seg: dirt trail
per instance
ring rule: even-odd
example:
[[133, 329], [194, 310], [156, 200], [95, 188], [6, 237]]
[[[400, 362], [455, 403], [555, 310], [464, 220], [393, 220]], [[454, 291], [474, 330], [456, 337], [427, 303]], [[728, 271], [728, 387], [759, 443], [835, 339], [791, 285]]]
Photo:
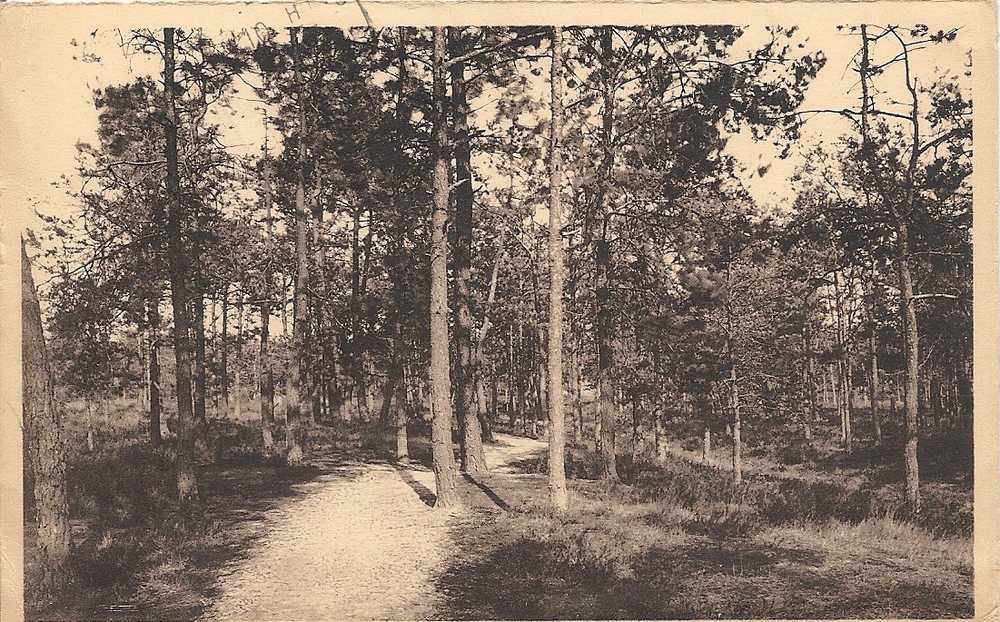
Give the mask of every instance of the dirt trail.
[[[433, 472], [416, 464], [402, 472], [390, 464], [348, 463], [309, 483], [297, 486], [302, 496], [272, 511], [265, 521], [266, 533], [246, 556], [227, 567], [217, 583], [218, 595], [203, 617], [210, 620], [426, 619], [432, 617], [439, 604], [434, 582], [448, 551], [447, 513], [431, 510], [416, 491], [422, 487], [434, 491]], [[497, 444], [486, 447], [487, 462], [493, 472], [510, 473], [509, 464], [544, 451], [545, 443], [497, 433]]]

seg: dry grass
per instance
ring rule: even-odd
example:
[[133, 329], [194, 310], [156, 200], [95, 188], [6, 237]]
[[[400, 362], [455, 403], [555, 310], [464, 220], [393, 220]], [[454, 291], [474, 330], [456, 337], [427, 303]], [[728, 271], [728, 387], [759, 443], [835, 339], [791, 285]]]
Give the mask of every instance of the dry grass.
[[755, 460], [767, 473], [754, 472], [743, 486], [733, 487], [729, 472], [676, 457], [657, 467], [620, 457], [619, 468], [625, 483], [612, 486], [592, 480], [596, 472], [594, 456], [588, 447], [574, 446], [568, 460], [572, 494], [570, 511], [561, 516], [548, 509], [544, 457], [520, 462], [521, 469], [535, 477], [534, 486], [492, 478], [493, 492], [511, 507], [511, 512], [479, 514], [478, 519], [454, 524], [454, 540], [461, 545], [439, 585], [449, 598], [443, 617], [536, 619], [834, 618], [937, 618], [970, 617], [973, 613], [971, 523], [942, 516], [948, 505], [932, 487], [925, 498], [931, 512], [914, 518], [901, 511], [897, 490], [865, 479], [862, 473], [839, 482], [826, 473], [800, 479], [759, 455]]

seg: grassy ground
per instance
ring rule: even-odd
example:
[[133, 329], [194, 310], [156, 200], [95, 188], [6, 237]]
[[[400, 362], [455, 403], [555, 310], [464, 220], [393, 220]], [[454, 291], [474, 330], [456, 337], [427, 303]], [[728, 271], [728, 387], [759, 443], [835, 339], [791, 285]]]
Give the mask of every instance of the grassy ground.
[[[829, 429], [821, 429], [816, 454], [792, 468], [764, 452], [756, 452], [747, 465], [748, 481], [736, 488], [727, 470], [704, 464], [675, 437], [672, 443], [677, 450], [660, 466], [619, 457], [623, 483], [612, 486], [595, 480], [593, 446], [579, 444], [568, 451], [572, 509], [562, 517], [548, 510], [544, 459], [526, 460], [520, 467], [530, 475], [509, 479], [496, 476], [480, 478], [511, 511], [497, 512], [484, 507], [453, 524], [453, 538], [460, 546], [439, 584], [449, 600], [444, 616], [468, 619], [637, 618], [944, 618], [973, 616], [972, 580], [971, 491], [961, 483], [932, 479], [924, 488], [925, 510], [917, 517], [905, 513], [898, 488], [883, 481], [895, 467], [884, 451], [885, 464], [866, 465], [862, 448], [844, 461], [834, 456]], [[723, 446], [713, 461], [722, 465]]]
[[[674, 426], [670, 458], [658, 466], [620, 456], [623, 483], [611, 486], [595, 480], [594, 455], [589, 443], [571, 446], [568, 458], [572, 509], [561, 517], [548, 510], [544, 458], [519, 462], [520, 475], [489, 474], [461, 479], [460, 491], [470, 511], [451, 519], [452, 556], [437, 585], [444, 596], [443, 618], [791, 618], [972, 617], [971, 489], [963, 451], [948, 439], [928, 439], [933, 451], [923, 456], [925, 511], [914, 518], [901, 509], [892, 445], [882, 451], [862, 443], [850, 457], [838, 450], [831, 427], [819, 427], [813, 448], [795, 455], [749, 445], [744, 486], [731, 486], [723, 440], [710, 465], [701, 464], [696, 438], [679, 425]], [[210, 427], [217, 460], [200, 468], [199, 477], [205, 501], [196, 511], [181, 513], [175, 502], [170, 438], [157, 452], [147, 448], [138, 410], [129, 402], [114, 402], [92, 431], [96, 449], [85, 452], [87, 428], [80, 405], [67, 416], [71, 513], [74, 530], [74, 586], [59, 603], [44, 603], [28, 592], [28, 616], [35, 619], [192, 619], [212, 600], [219, 569], [243, 555], [262, 534], [261, 515], [299, 493], [298, 486], [332, 471], [317, 467], [292, 468], [261, 459], [258, 431], [252, 422], [214, 421]], [[385, 452], [385, 440], [352, 423], [310, 428], [312, 452], [331, 458], [373, 458]], [[411, 456], [429, 465], [430, 451], [426, 426], [411, 426]], [[26, 525], [26, 585], [33, 584], [32, 525]], [[411, 487], [429, 504], [434, 493], [413, 480]]]
[[33, 552], [34, 524], [25, 524], [25, 554], [26, 616], [32, 619], [60, 620], [81, 619], [192, 619], [211, 601], [215, 579], [221, 567], [243, 555], [261, 534], [260, 522], [265, 512], [299, 494], [299, 486], [335, 469], [337, 459], [374, 457], [374, 452], [361, 447], [377, 445], [358, 424], [342, 423], [332, 426], [314, 426], [307, 431], [311, 453], [329, 458], [324, 468], [312, 466], [293, 467], [261, 458], [259, 428], [246, 423], [210, 420], [210, 436], [216, 452], [215, 462], [198, 467], [202, 504], [181, 511], [176, 502], [172, 439], [168, 433], [162, 448], [154, 450], [146, 445], [143, 431], [138, 425], [139, 411], [127, 400], [110, 403], [108, 417], [101, 416], [94, 431], [95, 450], [88, 453], [85, 440], [88, 426], [81, 404], [69, 409], [65, 421], [67, 437], [69, 500], [74, 543], [71, 560], [72, 585], [58, 602], [43, 602], [30, 588], [38, 571]]

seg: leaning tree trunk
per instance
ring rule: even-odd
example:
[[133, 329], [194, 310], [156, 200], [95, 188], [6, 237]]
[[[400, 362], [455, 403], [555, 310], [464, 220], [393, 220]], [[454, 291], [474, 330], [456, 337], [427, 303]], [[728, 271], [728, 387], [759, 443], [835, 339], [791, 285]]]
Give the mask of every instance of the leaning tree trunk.
[[[307, 359], [307, 337], [308, 325], [306, 291], [308, 284], [308, 247], [306, 225], [307, 215], [305, 207], [305, 179], [306, 153], [305, 146], [306, 114], [303, 89], [299, 88], [298, 116], [299, 128], [295, 198], [295, 217], [296, 282], [294, 296], [293, 362], [287, 389], [286, 426], [286, 461], [295, 466], [303, 461], [302, 441], [300, 437], [300, 420], [304, 416], [303, 399]], [[301, 81], [299, 64], [300, 52], [296, 29], [291, 29], [291, 40], [294, 56], [294, 82], [301, 87]]]
[[565, 468], [565, 446], [562, 349], [562, 340], [563, 303], [562, 299], [564, 262], [561, 233], [561, 168], [560, 149], [562, 114], [562, 28], [554, 25], [552, 35], [550, 146], [549, 159], [549, 208], [548, 243], [550, 271], [548, 357], [549, 405], [548, 457], [550, 497], [554, 507], [564, 512], [568, 507]]
[[[454, 338], [457, 357], [455, 368], [455, 407], [460, 437], [460, 469], [466, 472], [477, 473], [487, 470], [482, 442], [482, 429], [476, 414], [475, 379], [482, 371], [473, 368], [471, 292], [471, 259], [473, 239], [473, 197], [470, 138], [468, 121], [469, 109], [466, 92], [464, 63], [459, 62], [451, 64], [452, 114], [454, 133], [455, 183], [454, 190], [453, 267], [455, 286], [455, 323]], [[453, 48], [457, 52], [461, 37], [461, 29], [453, 27], [448, 29]]]
[[449, 364], [447, 254], [447, 224], [449, 200], [448, 157], [448, 141], [445, 102], [445, 32], [443, 27], [437, 26], [433, 28], [433, 102], [434, 108], [433, 149], [434, 159], [431, 237], [430, 314], [430, 336], [431, 344], [430, 371], [433, 410], [432, 437], [433, 469], [435, 474], [436, 492], [435, 508], [460, 505], [457, 487], [457, 473], [452, 450], [451, 433], [452, 412], [450, 394]]
[[22, 238], [21, 247], [22, 373], [24, 446], [31, 476], [37, 534], [36, 539], [41, 569], [40, 588], [48, 596], [57, 595], [65, 584], [71, 537], [69, 526], [65, 459], [59, 410], [55, 400], [53, 380], [44, 338], [40, 308], [29, 262]]
[[174, 60], [174, 28], [164, 28], [164, 82], [166, 123], [165, 130], [166, 187], [168, 206], [168, 253], [172, 306], [174, 321], [174, 338], [177, 409], [177, 456], [176, 460], [178, 495], [182, 503], [198, 498], [198, 486], [194, 468], [194, 449], [193, 440], [194, 417], [191, 391], [192, 369], [192, 349], [189, 335], [190, 329], [187, 254], [182, 237], [183, 208], [178, 182], [177, 141], [178, 118], [175, 105]]

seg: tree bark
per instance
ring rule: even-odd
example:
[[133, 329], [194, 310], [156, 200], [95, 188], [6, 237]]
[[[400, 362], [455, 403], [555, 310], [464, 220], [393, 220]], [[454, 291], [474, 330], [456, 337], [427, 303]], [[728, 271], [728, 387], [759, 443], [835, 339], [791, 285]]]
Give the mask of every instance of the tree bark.
[[313, 421], [321, 419], [324, 415], [322, 407], [322, 391], [325, 383], [326, 347], [322, 293], [325, 289], [325, 254], [322, 237], [324, 211], [321, 198], [323, 178], [317, 173], [312, 208], [312, 235], [313, 255], [312, 290], [320, 295], [314, 300], [314, 334], [310, 351], [313, 372], [310, 387], [312, 394], [311, 416]]
[[307, 341], [308, 322], [306, 292], [308, 281], [307, 215], [305, 205], [305, 181], [306, 151], [305, 147], [306, 117], [304, 90], [301, 86], [299, 44], [297, 36], [302, 30], [293, 28], [290, 35], [293, 52], [294, 81], [298, 86], [298, 112], [299, 136], [296, 168], [295, 217], [296, 280], [294, 296], [293, 361], [287, 390], [286, 429], [286, 461], [292, 465], [302, 464], [303, 456], [302, 441], [300, 437], [300, 420], [306, 417], [304, 403], [306, 366], [308, 362]]
[[40, 309], [30, 264], [22, 237], [21, 246], [22, 370], [24, 446], [31, 477], [37, 535], [36, 541], [41, 569], [40, 588], [46, 596], [57, 596], [66, 584], [71, 535], [69, 526], [66, 469], [60, 412], [55, 399], [53, 378], [45, 342]]
[[221, 417], [228, 418], [230, 411], [230, 405], [229, 401], [230, 395], [228, 347], [229, 286], [223, 288], [221, 307], [221, 338], [217, 347], [221, 350], [220, 387], [220, 391]]
[[194, 469], [193, 440], [194, 415], [191, 391], [191, 380], [192, 354], [189, 335], [190, 323], [188, 307], [189, 297], [187, 286], [189, 279], [185, 245], [182, 232], [184, 209], [180, 195], [178, 179], [177, 144], [178, 117], [175, 105], [175, 89], [174, 28], [164, 28], [164, 84], [166, 120], [165, 131], [166, 187], [168, 203], [168, 251], [172, 305], [174, 321], [174, 337], [177, 413], [177, 456], [176, 460], [178, 495], [183, 504], [198, 498], [198, 485]]
[[150, 444], [154, 447], [159, 447], [161, 443], [161, 372], [159, 358], [161, 319], [159, 311], [159, 305], [161, 292], [156, 291], [147, 303], [147, 318], [149, 334], [148, 353], [149, 397], [149, 424]]
[[600, 478], [615, 481], [619, 480], [616, 464], [615, 430], [617, 422], [617, 412], [614, 397], [614, 383], [615, 367], [613, 347], [611, 341], [611, 312], [609, 267], [610, 263], [610, 245], [606, 237], [610, 212], [610, 193], [614, 154], [612, 147], [612, 134], [615, 110], [615, 87], [613, 83], [612, 68], [614, 54], [611, 27], [605, 26], [601, 33], [601, 66], [603, 93], [601, 145], [603, 152], [603, 160], [600, 171], [599, 200], [604, 221], [601, 237], [596, 243], [597, 313], [598, 367], [596, 380], [598, 397], [597, 417], [599, 421], [600, 464], [599, 469]]
[[[262, 444], [265, 457], [271, 457], [274, 453], [273, 429], [274, 425], [274, 397], [273, 368], [270, 353], [270, 336], [271, 298], [273, 294], [273, 276], [270, 259], [266, 263], [264, 278], [264, 290], [259, 310], [261, 324], [259, 357], [261, 370], [260, 375], [259, 400], [259, 408], [261, 416]], [[272, 198], [270, 180], [271, 166], [265, 145], [263, 168], [263, 196], [265, 211], [265, 254], [269, 259], [273, 254]]]
[[449, 362], [447, 256], [447, 223], [449, 202], [448, 143], [446, 112], [446, 79], [444, 66], [446, 43], [444, 27], [436, 26], [433, 30], [433, 103], [434, 107], [433, 148], [434, 159], [432, 220], [431, 226], [430, 325], [431, 355], [430, 370], [432, 401], [434, 411], [432, 427], [432, 453], [436, 487], [435, 507], [445, 508], [460, 505], [457, 487], [457, 473], [452, 449], [451, 434], [452, 412], [450, 394]]
[[908, 502], [915, 511], [920, 510], [918, 447], [918, 406], [917, 399], [919, 366], [917, 322], [913, 298], [913, 290], [912, 277], [908, 261], [908, 224], [900, 218], [897, 222], [897, 250], [896, 265], [900, 287], [901, 308], [904, 342], [904, 354], [906, 373], [904, 388], [905, 428], [904, 458], [905, 464], [905, 493]]
[[548, 461], [550, 497], [553, 505], [559, 512], [568, 509], [568, 496], [565, 471], [565, 447], [562, 342], [563, 303], [562, 299], [564, 262], [561, 233], [562, 222], [561, 205], [561, 188], [562, 178], [560, 150], [562, 115], [562, 27], [554, 26], [552, 31], [550, 149], [549, 156], [549, 208], [548, 241], [550, 277], [549, 302], [548, 374], [549, 388], [549, 457]]
[[[476, 411], [475, 382], [480, 371], [474, 368], [472, 339], [473, 321], [471, 309], [471, 259], [473, 239], [473, 196], [470, 137], [468, 121], [469, 109], [466, 92], [464, 63], [458, 62], [450, 66], [452, 115], [454, 134], [453, 149], [455, 164], [453, 247], [452, 251], [455, 295], [455, 328], [453, 337], [457, 356], [455, 363], [455, 414], [459, 425], [460, 467], [464, 472], [477, 473], [487, 470], [482, 442], [482, 431]], [[449, 27], [448, 32], [453, 55], [461, 55], [461, 28]]]
[[237, 330], [235, 356], [234, 358], [235, 368], [233, 387], [234, 399], [233, 413], [234, 417], [237, 421], [241, 420], [242, 414], [242, 380], [243, 346], [244, 307], [242, 295], [238, 293], [237, 304]]
[[879, 390], [879, 373], [877, 353], [877, 337], [874, 322], [874, 318], [872, 318], [872, 327], [869, 339], [869, 356], [870, 360], [869, 369], [869, 397], [875, 440], [877, 445], [881, 446], [883, 442], [881, 419], [878, 402]]
[[208, 428], [206, 414], [206, 393], [207, 389], [206, 372], [205, 305], [202, 291], [197, 291], [192, 299], [195, 351], [194, 364], [195, 376], [193, 400], [194, 418], [194, 440], [195, 454], [200, 462], [209, 462], [212, 457], [208, 442]]

